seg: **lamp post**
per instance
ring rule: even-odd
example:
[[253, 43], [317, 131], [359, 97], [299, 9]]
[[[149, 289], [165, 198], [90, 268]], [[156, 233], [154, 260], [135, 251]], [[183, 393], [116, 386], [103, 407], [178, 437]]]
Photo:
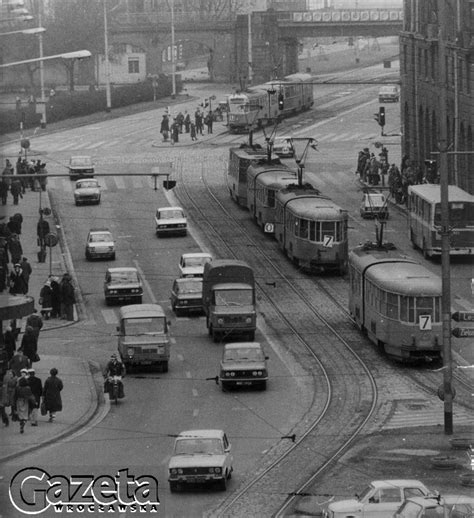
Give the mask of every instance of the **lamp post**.
[[253, 77], [252, 62], [252, 41], [251, 18], [251, 0], [248, 0], [248, 85], [252, 84]]
[[172, 76], [172, 93], [171, 97], [174, 99], [176, 95], [176, 71], [175, 48], [175, 41], [174, 18], [174, 0], [171, 0], [170, 4], [171, 12], [171, 54]]
[[106, 112], [111, 112], [111, 97], [110, 74], [109, 47], [108, 44], [108, 30], [107, 15], [106, 0], [103, 0], [103, 7], [104, 29], [104, 35], [105, 57], [105, 73], [106, 95]]

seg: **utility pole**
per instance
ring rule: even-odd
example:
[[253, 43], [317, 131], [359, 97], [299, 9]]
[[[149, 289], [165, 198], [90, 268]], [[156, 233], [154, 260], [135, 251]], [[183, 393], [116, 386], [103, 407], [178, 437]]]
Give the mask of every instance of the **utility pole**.
[[252, 62], [252, 38], [251, 21], [252, 13], [251, 4], [251, 0], [248, 0], [248, 85], [252, 84], [253, 77]]
[[170, 6], [171, 8], [171, 54], [172, 76], [172, 93], [171, 97], [174, 99], [176, 96], [176, 67], [175, 44], [175, 39], [174, 16], [174, 0], [171, 0]]
[[442, 251], [441, 255], [442, 271], [442, 311], [443, 357], [444, 428], [445, 434], [449, 435], [453, 434], [453, 402], [452, 379], [451, 330], [451, 301], [450, 278], [450, 233], [449, 210], [449, 195], [448, 191], [449, 181], [448, 149], [447, 132], [447, 94], [446, 90], [448, 81], [446, 65], [446, 23], [447, 17], [445, 0], [438, 0], [438, 30], [439, 112], [440, 129], [439, 142], [440, 199], [441, 209], [441, 229]]
[[110, 73], [109, 46], [108, 43], [108, 32], [107, 13], [107, 9], [106, 0], [103, 0], [103, 7], [104, 29], [104, 35], [105, 57], [105, 72], [106, 94], [106, 112], [111, 112], [111, 96]]

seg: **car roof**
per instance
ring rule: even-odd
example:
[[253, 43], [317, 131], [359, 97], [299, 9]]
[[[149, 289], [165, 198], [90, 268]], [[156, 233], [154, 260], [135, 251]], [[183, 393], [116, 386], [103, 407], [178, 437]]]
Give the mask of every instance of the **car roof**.
[[78, 183], [89, 182], [98, 183], [98, 180], [94, 178], [83, 178], [76, 180], [76, 186]]
[[158, 207], [157, 211], [168, 211], [179, 210], [183, 211], [183, 208], [178, 206], [173, 206], [169, 207]]
[[198, 430], [189, 430], [180, 432], [177, 438], [187, 438], [185, 437], [194, 438], [213, 438], [217, 437], [221, 438], [224, 434], [224, 430], [214, 429], [200, 429]]
[[386, 480], [379, 480], [371, 481], [370, 484], [376, 488], [395, 487], [412, 487], [412, 486], [416, 487], [421, 486], [425, 487], [423, 483], [418, 480], [408, 479], [390, 479]]
[[203, 257], [212, 257], [211, 254], [204, 252], [200, 252], [196, 253], [186, 253], [182, 254], [181, 258]]
[[258, 342], [238, 342], [236, 343], [229, 343], [224, 345], [225, 349], [234, 349], [249, 348], [260, 349], [262, 345]]
[[180, 277], [175, 279], [175, 282], [180, 283], [178, 284], [185, 283], [193, 282], [198, 283], [196, 282], [202, 283], [203, 281], [204, 280], [200, 277]]
[[107, 228], [91, 228], [89, 231], [90, 233], [95, 232], [109, 232], [110, 234], [110, 230]]
[[137, 268], [133, 267], [109, 267], [111, 268], [107, 268], [107, 272], [114, 273], [124, 272], [133, 271], [138, 272]]
[[160, 305], [156, 304], [134, 304], [120, 307], [120, 313], [121, 317], [126, 318], [159, 317], [164, 317], [165, 315], [163, 309]]

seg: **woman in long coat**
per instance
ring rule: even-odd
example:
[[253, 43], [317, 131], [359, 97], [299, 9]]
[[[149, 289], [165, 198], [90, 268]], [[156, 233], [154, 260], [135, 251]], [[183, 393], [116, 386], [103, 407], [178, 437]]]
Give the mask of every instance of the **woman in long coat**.
[[41, 288], [39, 300], [42, 308], [41, 311], [42, 316], [46, 319], [49, 319], [51, 314], [52, 309], [52, 296], [51, 281], [47, 280], [42, 288]]
[[50, 370], [50, 377], [47, 378], [44, 384], [43, 391], [43, 397], [47, 413], [49, 411], [49, 422], [52, 422], [55, 417], [55, 412], [62, 411], [62, 403], [61, 392], [63, 388], [63, 383], [61, 379], [57, 377], [58, 371], [55, 367]]
[[15, 403], [17, 415], [20, 423], [20, 433], [24, 433], [24, 428], [25, 424], [29, 417], [30, 410], [36, 403], [30, 387], [26, 378], [20, 378], [17, 385], [15, 392]]
[[29, 326], [26, 326], [25, 331], [21, 343], [20, 348], [25, 356], [31, 361], [29, 362], [34, 362], [37, 354], [38, 340], [34, 331], [33, 327]]

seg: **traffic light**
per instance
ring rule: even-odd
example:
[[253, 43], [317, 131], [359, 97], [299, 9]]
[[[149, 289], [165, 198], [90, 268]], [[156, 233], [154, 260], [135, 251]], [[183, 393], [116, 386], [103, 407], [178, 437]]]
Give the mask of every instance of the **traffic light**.
[[279, 93], [278, 98], [278, 106], [279, 110], [283, 110], [284, 108], [284, 97], [283, 93]]
[[381, 127], [385, 126], [385, 107], [381, 106], [383, 107], [379, 107], [378, 122]]

